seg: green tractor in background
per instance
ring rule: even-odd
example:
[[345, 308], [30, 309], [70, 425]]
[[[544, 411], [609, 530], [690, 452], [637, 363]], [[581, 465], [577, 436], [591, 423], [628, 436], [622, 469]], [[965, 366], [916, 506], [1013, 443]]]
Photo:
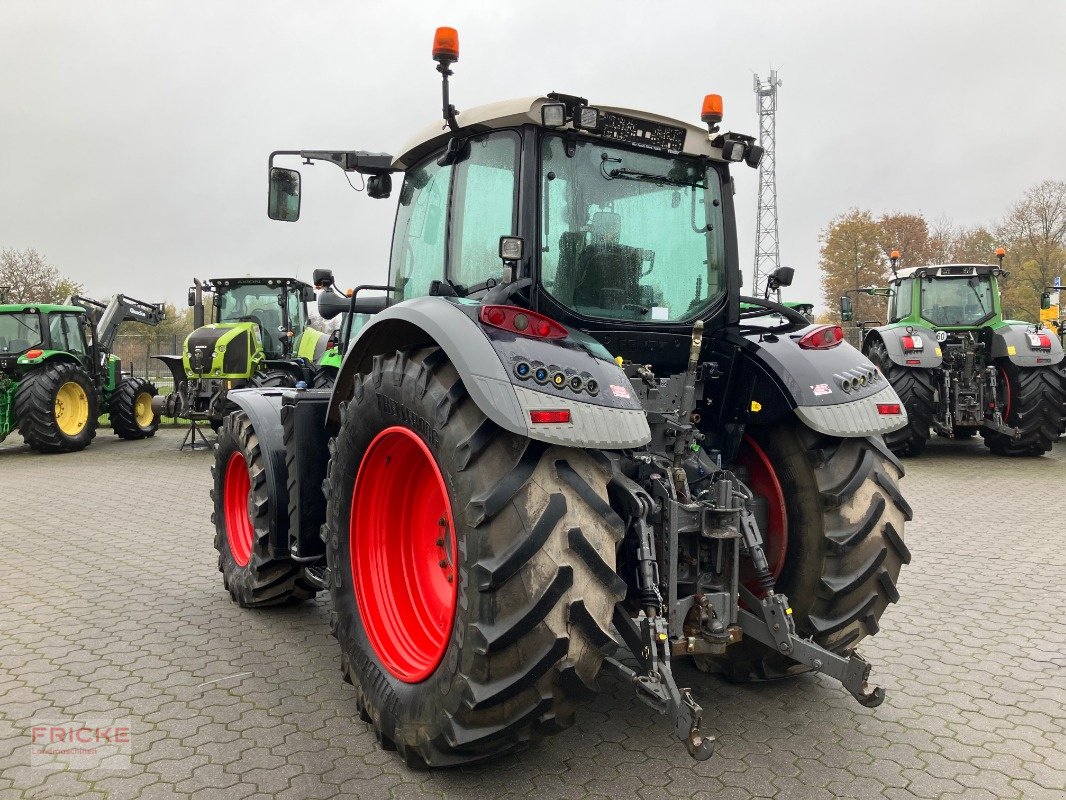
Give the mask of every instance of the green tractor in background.
[[[908, 415], [908, 426], [885, 435], [886, 444], [898, 455], [918, 455], [924, 450], [932, 429], [942, 436], [965, 440], [980, 432], [988, 449], [999, 455], [1042, 455], [1066, 429], [1066, 375], [1063, 371], [1063, 347], [1054, 333], [1038, 324], [1003, 319], [999, 280], [1009, 275], [1002, 267], [1005, 250], [996, 250], [999, 265], [949, 264], [897, 269], [899, 252], [892, 252], [893, 279], [889, 288], [865, 288], [860, 293], [888, 298], [888, 325], [870, 328], [862, 321], [862, 351], [881, 369], [903, 401]], [[841, 297], [842, 320], [851, 322], [854, 308], [850, 296]]]
[[[294, 387], [300, 382], [317, 386], [330, 386], [331, 370], [319, 368], [339, 361], [339, 356], [329, 356], [330, 336], [310, 327], [307, 302], [315, 299], [315, 287], [293, 278], [246, 277], [242, 278], [216, 278], [203, 282], [197, 279], [189, 291], [189, 304], [193, 309], [195, 330], [184, 340], [183, 354], [154, 356], [169, 367], [174, 379], [174, 392], [156, 399], [153, 406], [157, 414], [191, 420], [206, 420], [217, 430], [225, 416], [236, 407], [226, 399], [230, 389], [253, 387]], [[204, 294], [213, 295], [210, 323], [205, 324]]]
[[43, 453], [70, 452], [86, 448], [95, 436], [100, 414], [108, 413], [113, 431], [123, 439], [142, 439], [154, 435], [159, 421], [151, 406], [157, 388], [146, 379], [122, 375], [121, 362], [111, 351], [121, 322], [134, 321], [156, 326], [166, 317], [163, 304], [154, 305], [117, 294], [107, 304], [77, 296], [65, 304], [0, 304], [0, 442], [16, 427], [28, 446]]

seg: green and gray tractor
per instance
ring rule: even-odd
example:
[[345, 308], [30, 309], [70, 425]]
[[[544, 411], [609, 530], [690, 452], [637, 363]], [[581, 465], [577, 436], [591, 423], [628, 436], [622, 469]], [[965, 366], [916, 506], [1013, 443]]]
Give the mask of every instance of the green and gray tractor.
[[118, 294], [107, 304], [77, 296], [64, 304], [0, 304], [0, 442], [16, 427], [28, 446], [45, 453], [78, 451], [88, 446], [95, 436], [100, 414], [108, 413], [113, 431], [122, 439], [143, 439], [155, 434], [159, 421], [151, 406], [157, 388], [147, 380], [123, 374], [120, 361], [111, 351], [121, 322], [134, 321], [156, 326], [166, 317], [164, 304], [153, 305]]
[[797, 311], [765, 298], [742, 297], [731, 168], [758, 165], [762, 152], [751, 136], [721, 131], [721, 97], [708, 95], [701, 116], [707, 127], [555, 92], [458, 111], [448, 102], [447, 81], [458, 55], [457, 33], [445, 27], [435, 37], [434, 56], [444, 82], [443, 115], [394, 156], [363, 151], [276, 151], [270, 157], [268, 216], [287, 222], [299, 218], [300, 174], [275, 163], [282, 157], [327, 162], [366, 178], [367, 197], [386, 198], [400, 181], [388, 284], [378, 297], [352, 297], [349, 311], [374, 314], [348, 343], [332, 389], [246, 389], [229, 394], [240, 410], [226, 417], [213, 458], [213, 517], [222, 583], [241, 607], [273, 606], [328, 592], [343, 678], [354, 685], [354, 706], [384, 746], [415, 766], [455, 765], [499, 756], [566, 728], [604, 671], [662, 715], [693, 758], [708, 759], [714, 750], [693, 685], [713, 700], [712, 670], [738, 681], [758, 681], [811, 670], [832, 677], [866, 707], [881, 704], [885, 690], [868, 683], [871, 665], [855, 650], [898, 596], [897, 576], [909, 557], [903, 530], [911, 513], [898, 485], [904, 470], [880, 438], [907, 423], [895, 390], [834, 325], [813, 325]]
[[[203, 282], [197, 279], [189, 290], [189, 305], [193, 308], [194, 330], [184, 341], [182, 355], [156, 355], [172, 372], [174, 391], [155, 400], [154, 409], [162, 416], [208, 421], [217, 431], [223, 418], [235, 408], [227, 399], [229, 391], [235, 388], [296, 386], [300, 382], [319, 385], [331, 375], [328, 368], [336, 359], [335, 355], [327, 356], [329, 336], [308, 326], [308, 301], [316, 299], [313, 286], [292, 278], [245, 277], [241, 278], [215, 278]], [[205, 293], [212, 296], [210, 323], [205, 324]], [[328, 369], [320, 370], [319, 363], [324, 363]]]
[[[1066, 429], [1066, 374], [1062, 371], [1063, 348], [1054, 332], [1039, 324], [1003, 319], [1000, 282], [1009, 275], [1002, 267], [1005, 250], [997, 250], [998, 265], [946, 264], [897, 269], [898, 253], [892, 252], [893, 278], [889, 287], [859, 289], [861, 293], [888, 298], [888, 325], [872, 327], [861, 321], [863, 351], [887, 377], [906, 407], [909, 425], [885, 435], [886, 444], [898, 455], [916, 456], [924, 450], [933, 429], [940, 436], [966, 439], [980, 433], [991, 452], [1001, 455], [1043, 455]], [[841, 297], [841, 318], [847, 322], [854, 316], [851, 297]]]

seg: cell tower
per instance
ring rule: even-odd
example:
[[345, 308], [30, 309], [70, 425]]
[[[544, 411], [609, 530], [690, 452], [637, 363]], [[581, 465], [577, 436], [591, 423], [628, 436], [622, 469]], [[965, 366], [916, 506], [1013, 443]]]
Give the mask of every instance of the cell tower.
[[759, 143], [764, 151], [759, 170], [758, 204], [752, 294], [758, 295], [770, 274], [780, 266], [776, 181], [775, 172], [776, 155], [775, 151], [777, 90], [782, 84], [775, 70], [771, 69], [768, 81], [762, 81], [758, 75], [754, 75], [754, 88], [759, 119]]

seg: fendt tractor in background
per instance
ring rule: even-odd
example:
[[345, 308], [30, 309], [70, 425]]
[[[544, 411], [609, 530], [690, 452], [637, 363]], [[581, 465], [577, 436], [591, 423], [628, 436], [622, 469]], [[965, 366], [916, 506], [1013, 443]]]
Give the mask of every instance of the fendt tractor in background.
[[[316, 299], [313, 286], [291, 278], [246, 277], [242, 278], [217, 278], [202, 282], [197, 278], [189, 292], [189, 304], [193, 309], [195, 330], [185, 339], [182, 355], [155, 356], [170, 368], [174, 381], [174, 392], [156, 399], [154, 406], [156, 412], [164, 416], [207, 421], [217, 429], [225, 415], [236, 408], [227, 399], [229, 390], [254, 386], [294, 386], [299, 382], [314, 383], [318, 372], [316, 366], [328, 349], [328, 336], [308, 326], [308, 301]], [[213, 294], [211, 323], [205, 324], [204, 294]]]
[[[998, 265], [950, 264], [897, 269], [899, 252], [892, 252], [893, 279], [889, 288], [866, 288], [858, 291], [888, 298], [888, 325], [863, 329], [863, 352], [880, 368], [905, 403], [909, 425], [884, 435], [886, 443], [896, 454], [916, 456], [924, 450], [932, 428], [942, 437], [969, 438], [980, 432], [988, 449], [999, 455], [1039, 455], [1051, 449], [1053, 443], [1066, 429], [1066, 377], [1062, 371], [1063, 349], [1054, 332], [1037, 324], [1003, 319], [999, 280], [1009, 275], [1002, 267], [1005, 250], [998, 248]], [[853, 315], [851, 298], [841, 297], [842, 318], [848, 322]]]
[[[365, 176], [369, 197], [388, 197], [394, 175], [401, 181], [387, 288], [376, 297], [350, 298], [354, 312], [377, 311], [348, 345], [333, 390], [255, 389], [230, 393], [240, 410], [226, 418], [214, 456], [213, 517], [224, 585], [241, 606], [268, 606], [329, 591], [344, 678], [355, 686], [355, 705], [383, 743], [415, 766], [452, 765], [493, 757], [565, 728], [603, 669], [613, 674], [662, 715], [695, 758], [709, 758], [715, 740], [701, 731], [702, 709], [672, 671], [679, 658], [744, 682], [811, 670], [833, 677], [866, 707], [882, 703], [884, 691], [867, 683], [871, 667], [854, 649], [898, 597], [896, 577], [909, 555], [902, 536], [910, 512], [897, 484], [903, 471], [880, 437], [907, 422], [899, 398], [869, 360], [843, 341], [840, 326], [814, 324], [775, 301], [741, 296], [731, 165], [758, 165], [762, 152], [750, 136], [720, 131], [721, 97], [708, 95], [701, 114], [709, 129], [641, 111], [594, 105], [577, 96], [556, 93], [458, 111], [448, 103], [447, 80], [459, 53], [454, 29], [439, 29], [432, 53], [444, 80], [444, 124], [432, 124], [395, 156], [361, 151], [284, 151], [271, 156], [269, 217], [293, 221], [299, 216], [300, 173], [273, 164], [282, 156], [329, 162]], [[785, 321], [769, 327], [758, 322], [776, 313]]]
[[100, 414], [108, 413], [113, 430], [122, 439], [141, 439], [154, 435], [159, 421], [151, 406], [157, 388], [147, 380], [123, 374], [120, 360], [111, 352], [120, 324], [128, 320], [156, 326], [165, 318], [165, 305], [145, 303], [118, 293], [106, 304], [85, 297], [74, 297], [64, 304], [0, 304], [0, 442], [16, 427], [29, 447], [45, 453], [78, 451], [87, 447], [95, 436]]

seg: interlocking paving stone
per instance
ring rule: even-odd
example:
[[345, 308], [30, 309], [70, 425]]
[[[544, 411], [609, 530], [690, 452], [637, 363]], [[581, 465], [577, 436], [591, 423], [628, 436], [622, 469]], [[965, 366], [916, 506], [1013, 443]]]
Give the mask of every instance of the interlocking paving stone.
[[[296, 798], [620, 798], [878, 798], [1060, 798], [1066, 797], [1066, 622], [1059, 611], [1066, 603], [1066, 527], [1062, 523], [1066, 439], [1049, 457], [1003, 460], [987, 453], [978, 439], [957, 442], [934, 438], [923, 458], [908, 460], [903, 489], [916, 514], [905, 534], [914, 558], [900, 580], [901, 601], [882, 618], [882, 632], [861, 646], [889, 697], [878, 710], [863, 709], [828, 679], [812, 676], [756, 688], [731, 685], [678, 663], [676, 672], [704, 704], [706, 729], [718, 738], [718, 753], [709, 762], [695, 763], [669, 735], [667, 725], [620, 684], [604, 677], [602, 696], [580, 708], [576, 727], [524, 753], [467, 769], [413, 773], [379, 746], [356, 714], [351, 688], [341, 681], [325, 596], [293, 608], [242, 612], [222, 589], [208, 516], [209, 452], [178, 452], [179, 432], [168, 430], [145, 442], [121, 442], [105, 430], [84, 453], [45, 457], [33, 453], [14, 434], [0, 448], [0, 535], [6, 546], [0, 572], [0, 798]], [[130, 720], [132, 727], [132, 767], [122, 770], [32, 767], [28, 753], [31, 722], [75, 716]]]

